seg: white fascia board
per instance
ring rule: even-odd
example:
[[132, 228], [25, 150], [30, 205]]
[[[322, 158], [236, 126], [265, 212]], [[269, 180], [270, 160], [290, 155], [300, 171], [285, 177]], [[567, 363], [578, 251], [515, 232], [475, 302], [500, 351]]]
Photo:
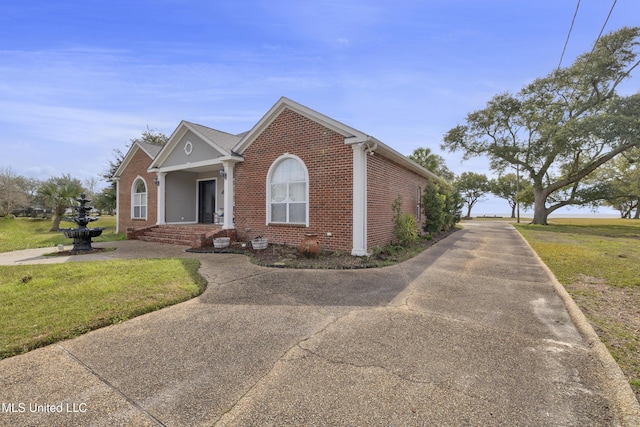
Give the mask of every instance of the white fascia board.
[[180, 139], [186, 134], [187, 130], [185, 122], [182, 120], [178, 126], [171, 135], [165, 145], [158, 154], [150, 165], [149, 170], [157, 168], [166, 160], [173, 150], [177, 144]]
[[[132, 159], [137, 151], [142, 148], [135, 142], [130, 148], [123, 160], [113, 175], [111, 179], [119, 178], [122, 173], [126, 168], [128, 164]], [[147, 154], [146, 151], [142, 150]]]
[[345, 144], [349, 145], [360, 144], [364, 144], [368, 146], [369, 155], [375, 152], [379, 152], [383, 155], [410, 170], [424, 177], [437, 180], [444, 181], [442, 178], [403, 155], [374, 137], [367, 135], [362, 136], [345, 138]]
[[161, 166], [166, 160], [176, 147], [179, 141], [185, 136], [188, 131], [192, 132], [208, 145], [217, 151], [223, 154], [225, 158], [233, 155], [225, 149], [209, 139], [195, 128], [183, 120], [172, 134], [167, 143], [158, 154], [151, 164], [150, 169], [155, 168], [163, 171], [167, 170]]
[[183, 164], [164, 167], [150, 167], [147, 171], [151, 173], [154, 172], [170, 172], [182, 170], [187, 170], [192, 168], [196, 168], [215, 165], [222, 164], [220, 157], [215, 159], [205, 160], [201, 161]]
[[183, 122], [184, 126], [186, 126], [189, 130], [195, 134], [200, 138], [206, 143], [217, 151], [224, 154], [226, 156], [230, 155], [230, 153], [225, 149], [209, 139], [196, 129], [186, 122]]
[[152, 160], [154, 157], [154, 155], [148, 151], [144, 145], [142, 144], [137, 144], [137, 141], [136, 143], [141, 150], [143, 150]]
[[404, 166], [408, 169], [416, 173], [425, 177], [438, 180], [443, 181], [443, 179], [434, 173], [423, 167], [412, 160], [405, 156], [388, 146], [380, 142], [378, 149], [389, 158]]
[[312, 120], [346, 137], [356, 136], [361, 137], [365, 136], [363, 133], [318, 112], [285, 97], [281, 97], [271, 108], [237, 144], [232, 151], [241, 154], [250, 146], [253, 142], [279, 115], [283, 111], [287, 108]]
[[192, 162], [183, 164], [164, 167], [149, 167], [147, 172], [152, 173], [165, 172], [171, 172], [183, 170], [188, 170], [194, 168], [198, 168], [207, 166], [222, 165], [224, 161], [229, 161], [235, 163], [244, 161], [245, 160], [241, 157], [231, 155], [229, 156], [221, 156], [214, 159], [209, 159], [196, 162]]
[[232, 155], [228, 155], [224, 156], [221, 156], [216, 159], [222, 162], [223, 161], [229, 161], [234, 163], [243, 162], [244, 160], [244, 158], [240, 156]]

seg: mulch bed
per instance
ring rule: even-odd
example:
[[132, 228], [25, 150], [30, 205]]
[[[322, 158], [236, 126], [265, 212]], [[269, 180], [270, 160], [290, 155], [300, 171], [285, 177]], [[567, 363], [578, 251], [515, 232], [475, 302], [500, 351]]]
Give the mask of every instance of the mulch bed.
[[409, 259], [458, 230], [455, 228], [449, 231], [440, 233], [430, 240], [423, 239], [414, 245], [404, 246], [391, 244], [383, 248], [376, 249], [369, 257], [357, 257], [344, 252], [321, 251], [320, 255], [310, 258], [303, 255], [299, 252], [298, 247], [274, 244], [270, 244], [265, 250], [255, 250], [248, 247], [242, 247], [242, 243], [234, 242], [226, 249], [217, 249], [213, 247], [195, 248], [187, 249], [188, 252], [199, 253], [224, 253], [243, 254], [249, 256], [255, 264], [269, 267], [282, 268], [323, 269], [358, 269], [382, 267], [398, 263]]

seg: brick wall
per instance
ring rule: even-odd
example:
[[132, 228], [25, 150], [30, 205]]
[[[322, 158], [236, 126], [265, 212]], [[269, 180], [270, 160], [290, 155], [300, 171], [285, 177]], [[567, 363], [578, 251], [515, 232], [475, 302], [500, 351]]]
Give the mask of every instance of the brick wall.
[[[289, 109], [285, 109], [258, 137], [243, 154], [245, 161], [236, 165], [235, 198], [235, 220], [239, 239], [248, 240], [257, 236], [267, 237], [273, 243], [298, 245], [302, 240], [305, 233], [317, 233], [322, 249], [350, 251], [352, 247], [352, 163], [353, 156], [351, 147], [344, 144], [343, 136]], [[296, 155], [305, 163], [309, 173], [309, 228], [297, 225], [266, 224], [266, 182], [268, 170], [276, 159], [285, 153]], [[327, 232], [333, 233], [331, 237], [326, 236]]]
[[[374, 156], [367, 156], [367, 185], [368, 189], [367, 216], [367, 242], [369, 252], [373, 247], [383, 246], [395, 239], [393, 232], [393, 217], [392, 204], [398, 195], [402, 195], [402, 211], [416, 216], [417, 212], [416, 206], [420, 203], [417, 188], [424, 190], [426, 179], [410, 171], [403, 168], [398, 164], [375, 152]], [[419, 221], [419, 227], [421, 231], [423, 221]]]
[[[142, 150], [137, 148], [133, 157], [121, 175], [119, 183], [119, 207], [118, 216], [119, 230], [122, 234], [129, 228], [137, 229], [151, 226], [156, 224], [157, 220], [157, 193], [158, 187], [154, 184], [153, 179], [156, 175], [152, 173], [148, 173], [147, 169], [151, 163], [152, 159]], [[147, 220], [139, 219], [132, 219], [131, 202], [131, 193], [133, 182], [139, 176], [145, 179], [147, 187]]]

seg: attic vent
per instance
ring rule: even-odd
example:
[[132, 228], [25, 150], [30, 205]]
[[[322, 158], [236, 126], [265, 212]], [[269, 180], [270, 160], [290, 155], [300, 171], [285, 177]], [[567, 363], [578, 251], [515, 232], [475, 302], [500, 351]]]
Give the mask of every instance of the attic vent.
[[184, 146], [184, 151], [187, 156], [190, 156], [193, 150], [193, 146], [191, 142], [189, 141], [187, 141]]

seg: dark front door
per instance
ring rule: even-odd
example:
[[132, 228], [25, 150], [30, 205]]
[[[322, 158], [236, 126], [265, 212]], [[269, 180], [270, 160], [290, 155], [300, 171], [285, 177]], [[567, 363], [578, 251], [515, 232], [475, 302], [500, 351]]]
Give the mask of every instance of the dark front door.
[[199, 181], [199, 216], [198, 221], [201, 223], [214, 223], [215, 201], [215, 179], [210, 181]]

